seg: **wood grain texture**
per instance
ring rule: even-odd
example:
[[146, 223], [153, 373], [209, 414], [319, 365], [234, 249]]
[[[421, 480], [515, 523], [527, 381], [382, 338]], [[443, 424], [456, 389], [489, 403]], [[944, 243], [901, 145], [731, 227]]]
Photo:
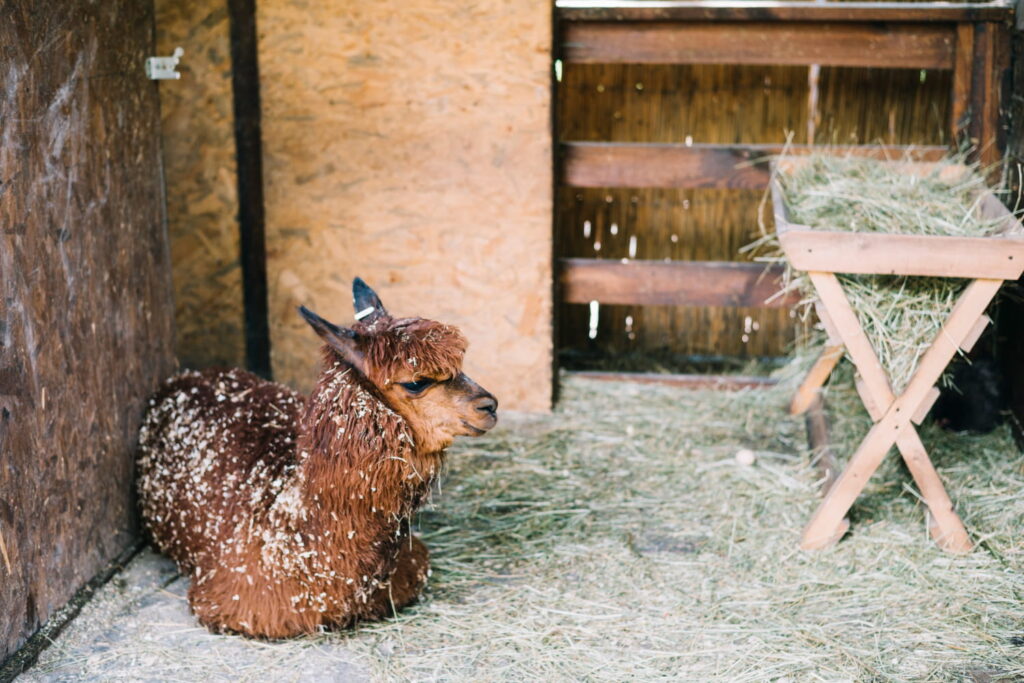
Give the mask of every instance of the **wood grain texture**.
[[869, 2], [815, 3], [805, 1], [745, 0], [730, 1], [714, 0], [644, 1], [556, 0], [556, 11], [559, 19], [565, 21], [778, 21], [846, 21], [865, 22], [888, 21], [933, 22], [968, 21], [1006, 21], [1013, 15], [1012, 4], [1005, 2], [955, 3], [939, 2]]
[[[785, 152], [790, 155], [807, 154], [821, 149], [813, 146], [770, 144], [731, 145], [719, 144], [566, 142], [560, 145], [562, 160], [561, 182], [572, 187], [669, 188], [763, 189], [767, 186], [770, 175], [768, 164], [770, 157]], [[883, 147], [875, 145], [849, 145], [830, 148], [831, 153], [882, 159], [901, 158], [906, 155], [916, 159], [938, 161], [949, 153], [948, 148], [940, 146], [913, 147], [909, 146]]]
[[156, 0], [157, 52], [170, 55], [178, 45], [186, 51], [179, 67], [182, 79], [164, 83], [160, 91], [161, 125], [167, 197], [167, 212], [172, 251], [178, 357], [186, 367], [205, 367], [213, 365], [244, 366], [245, 346], [239, 246], [238, 207], [228, 16], [225, 0]]
[[3, 122], [0, 152], [0, 527], [11, 568], [0, 562], [0, 657], [12, 651], [106, 563], [126, 547], [136, 533], [133, 487], [134, 449], [145, 398], [173, 368], [173, 315], [168, 242], [163, 220], [158, 121], [158, 86], [144, 76], [144, 58], [154, 53], [152, 3], [124, 0], [42, 9], [32, 0], [11, 0], [0, 6], [0, 118]]
[[950, 140], [959, 142], [962, 134], [968, 123], [971, 102], [972, 68], [974, 56], [974, 28], [972, 24], [966, 23], [959, 23], [956, 29], [956, 41], [954, 51], [954, 63], [951, 96]]
[[315, 374], [318, 341], [294, 310], [304, 303], [331, 320], [352, 321], [350, 279], [358, 274], [374, 287], [394, 314], [424, 316], [460, 325], [470, 341], [466, 372], [498, 396], [504, 409], [547, 410], [551, 402], [551, 200], [550, 83], [551, 5], [546, 1], [469, 3], [453, 0], [411, 0], [398, 11], [393, 3], [307, 2], [286, 0], [258, 5], [272, 356], [275, 378], [307, 387]]
[[[560, 140], [573, 145], [584, 143], [597, 155], [602, 144], [642, 147], [660, 145], [676, 148], [735, 147], [745, 149], [782, 146], [788, 130], [796, 131], [794, 145], [805, 145], [809, 118], [816, 120], [816, 143], [842, 146], [868, 143], [911, 144], [935, 149], [947, 140], [951, 71], [821, 67], [816, 106], [810, 106], [808, 69], [800, 67], [701, 65], [566, 64], [557, 92], [557, 123]], [[763, 194], [760, 188], [574, 187], [562, 184], [557, 195], [556, 235], [558, 256], [617, 260], [629, 256], [629, 245], [635, 237], [637, 259], [726, 261], [747, 258], [736, 250], [758, 236], [757, 217]], [[583, 304], [558, 304], [558, 348], [634, 352], [648, 349], [683, 354], [717, 354], [742, 357], [783, 355], [792, 341], [794, 320], [785, 309], [666, 307], [601, 305], [597, 340], [588, 339], [589, 309]], [[651, 174], [643, 183], [665, 180]], [[608, 163], [598, 172], [615, 172]], [[587, 184], [600, 182], [594, 173]]]
[[562, 28], [559, 56], [568, 63], [624, 63], [788, 65], [818, 65], [856, 67], [891, 67], [897, 63], [903, 68], [930, 69], [952, 69], [955, 37], [953, 24], [935, 24], [804, 22], [784, 23], [753, 22], [747, 23], [699, 23], [589, 22], [565, 24]]
[[[778, 144], [784, 142], [786, 129], [806, 129], [807, 70], [793, 67], [742, 67], [707, 65], [566, 65], [563, 80], [558, 89], [558, 129], [561, 140], [599, 143], [630, 144], [639, 141], [685, 146], [687, 138], [697, 144]], [[559, 190], [556, 222], [557, 254], [562, 257], [688, 261], [728, 261], [740, 258], [736, 250], [758, 236], [757, 213], [764, 192], [760, 189], [571, 187], [563, 185]], [[792, 340], [792, 320], [785, 309], [721, 307], [649, 307], [622, 305], [601, 305], [597, 340], [588, 339], [588, 307], [576, 304], [559, 304], [559, 348], [599, 348], [605, 351], [667, 350], [677, 354], [744, 356], [779, 356]]]
[[572, 377], [599, 381], [628, 382], [669, 386], [698, 390], [705, 389], [728, 391], [773, 387], [778, 382], [771, 377], [731, 375], [650, 373], [585, 371], [572, 371], [567, 373]]
[[967, 128], [973, 156], [989, 174], [991, 182], [997, 182], [1001, 176], [1001, 169], [997, 168], [1005, 147], [1004, 110], [1002, 87], [1008, 62], [1007, 30], [999, 24], [992, 22], [974, 24], [972, 71], [970, 100], [970, 118]]
[[559, 259], [559, 280], [562, 302], [579, 304], [594, 301], [606, 304], [689, 306], [724, 306], [788, 308], [797, 302], [798, 296], [778, 296], [780, 269], [770, 269], [761, 264], [734, 262], [688, 262], [632, 261], [626, 262], [592, 259]]
[[1024, 237], [1001, 237], [980, 238], [863, 233], [787, 229], [779, 231], [779, 238], [791, 266], [799, 270], [862, 274], [877, 274], [972, 278], [995, 278], [1016, 280], [1024, 269]]

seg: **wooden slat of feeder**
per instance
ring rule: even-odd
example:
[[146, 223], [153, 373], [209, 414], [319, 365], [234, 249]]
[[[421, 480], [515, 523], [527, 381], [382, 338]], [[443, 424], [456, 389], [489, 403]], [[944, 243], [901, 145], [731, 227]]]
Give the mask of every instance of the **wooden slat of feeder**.
[[970, 352], [981, 336], [986, 328], [991, 322], [991, 318], [986, 315], [982, 315], [976, 322], [972, 329], [965, 338], [961, 344], [961, 350], [965, 353]]
[[953, 24], [866, 24], [835, 22], [770, 23], [766, 22], [732, 23], [595, 23], [569, 23], [563, 27], [561, 57], [567, 63], [698, 63], [764, 65], [812, 65], [859, 67], [893, 67], [924, 69], [953, 69], [955, 29]]
[[779, 226], [779, 239], [792, 266], [798, 270], [861, 274], [878, 274], [1016, 280], [1024, 269], [1024, 239], [906, 235], [825, 231]]
[[[807, 145], [751, 144], [746, 145], [594, 142], [570, 142], [562, 144], [562, 183], [573, 187], [762, 189], [767, 186], [770, 175], [767, 158], [783, 153], [796, 155], [820, 152], [821, 148]], [[937, 161], [948, 155], [948, 148], [940, 146], [895, 146], [858, 145], [830, 147], [830, 152], [839, 155], [885, 159], [899, 159], [905, 156], [923, 161]]]
[[622, 0], [602, 1], [598, 0], [556, 0], [557, 17], [564, 21], [837, 21], [872, 22], [882, 21], [949, 22], [1004, 21], [1013, 16], [1013, 5], [1007, 2], [963, 3], [929, 2], [914, 3], [896, 2], [868, 2], [812, 3], [804, 1], [739, 0], [735, 1], [695, 0], [664, 1]]
[[779, 292], [778, 279], [782, 269], [768, 269], [762, 264], [736, 262], [636, 261], [623, 262], [608, 260], [564, 258], [559, 260], [560, 269], [559, 280], [563, 301], [567, 303], [587, 303], [595, 301], [605, 304], [765, 307], [775, 308], [791, 306], [797, 301], [796, 295], [780, 296], [768, 301]]
[[918, 425], [922, 423], [940, 395], [941, 392], [937, 386], [933, 386], [929, 391], [925, 398], [921, 403], [911, 419], [913, 424]]
[[819, 390], [843, 355], [844, 346], [840, 343], [825, 346], [795, 393], [789, 408], [790, 414], [797, 415], [805, 413], [812, 405], [815, 399], [819, 394]]

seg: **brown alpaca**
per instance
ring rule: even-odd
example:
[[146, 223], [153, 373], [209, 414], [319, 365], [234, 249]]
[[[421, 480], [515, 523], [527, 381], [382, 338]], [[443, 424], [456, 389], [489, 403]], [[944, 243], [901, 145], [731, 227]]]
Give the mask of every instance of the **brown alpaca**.
[[341, 329], [302, 307], [302, 315], [325, 341], [323, 371], [310, 398], [241, 370], [185, 372], [168, 381], [152, 399], [140, 433], [139, 488], [143, 518], [158, 548], [175, 560], [181, 572], [190, 576], [189, 604], [201, 623], [216, 632], [232, 631], [260, 637], [282, 638], [384, 617], [417, 599], [429, 573], [427, 548], [409, 532], [409, 516], [424, 500], [443, 463], [445, 449], [457, 435], [481, 435], [496, 424], [496, 399], [460, 371], [467, 342], [456, 328], [420, 318], [393, 319], [373, 291], [357, 278], [353, 287], [358, 323]]

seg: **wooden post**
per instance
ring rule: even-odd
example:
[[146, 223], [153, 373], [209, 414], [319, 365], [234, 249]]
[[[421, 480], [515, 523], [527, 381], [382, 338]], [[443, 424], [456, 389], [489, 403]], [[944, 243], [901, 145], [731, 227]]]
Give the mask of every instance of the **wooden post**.
[[1002, 157], [1001, 149], [1004, 136], [1001, 129], [1001, 89], [1007, 51], [1004, 46], [1005, 34], [996, 22], [983, 22], [973, 25], [973, 52], [969, 110], [971, 115], [968, 127], [969, 138], [974, 148], [974, 156], [984, 170], [989, 171], [990, 182], [998, 181], [1000, 173], [997, 167]]
[[972, 64], [974, 57], [974, 25], [970, 23], [957, 23], [951, 98], [950, 144], [955, 150], [959, 148], [969, 120], [972, 83]]

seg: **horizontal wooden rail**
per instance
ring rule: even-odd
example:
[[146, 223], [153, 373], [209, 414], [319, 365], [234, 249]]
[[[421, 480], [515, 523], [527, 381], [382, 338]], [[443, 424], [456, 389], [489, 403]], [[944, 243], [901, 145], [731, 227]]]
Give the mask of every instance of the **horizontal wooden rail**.
[[626, 262], [608, 260], [559, 258], [561, 299], [565, 303], [586, 303], [597, 301], [603, 304], [752, 307], [789, 307], [799, 299], [794, 295], [779, 297], [767, 303], [779, 290], [778, 278], [782, 271], [777, 268], [768, 268], [763, 264], [739, 262], [663, 261], [634, 260]]
[[569, 377], [603, 381], [618, 381], [671, 386], [692, 389], [709, 389], [727, 391], [771, 387], [777, 384], [777, 380], [769, 377], [733, 375], [675, 374], [590, 371], [570, 371], [566, 373]]
[[560, 58], [569, 63], [660, 63], [685, 64], [812, 65], [928, 69], [953, 69], [956, 24], [950, 23], [861, 23], [823, 21], [783, 22], [627, 22], [568, 22], [562, 25]]
[[[722, 145], [718, 144], [677, 144], [568, 142], [561, 145], [563, 184], [575, 187], [676, 188], [764, 189], [767, 185], [769, 176], [768, 159], [783, 152], [784, 145], [779, 144]], [[949, 153], [948, 148], [940, 146], [902, 147], [886, 147], [870, 145], [828, 147], [792, 145], [785, 151], [789, 154], [800, 155], [815, 151], [824, 151], [835, 154], [898, 160], [907, 157], [921, 161], [938, 161]]]
[[1004, 21], [1013, 18], [1013, 5], [1008, 2], [966, 3], [944, 2], [830, 2], [743, 0], [644, 1], [638, 0], [604, 2], [583, 0], [556, 0], [557, 17], [563, 21], [775, 21], [914, 22], [959, 22]]

